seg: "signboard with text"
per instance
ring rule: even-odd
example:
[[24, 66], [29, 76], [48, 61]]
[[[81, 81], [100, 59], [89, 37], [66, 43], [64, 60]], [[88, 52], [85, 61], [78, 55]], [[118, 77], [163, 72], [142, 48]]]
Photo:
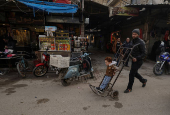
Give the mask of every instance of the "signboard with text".
[[138, 8], [126, 7], [114, 7], [110, 8], [110, 17], [115, 15], [126, 16], [138, 16], [139, 13], [139, 9]]
[[44, 17], [40, 16], [35, 16], [35, 18], [32, 14], [31, 16], [27, 14], [23, 14], [15, 12], [8, 12], [7, 14], [7, 18], [9, 22], [9, 23], [14, 24], [22, 24], [26, 25], [24, 24], [35, 25], [44, 25]]
[[42, 25], [44, 24], [44, 19], [40, 17], [33, 18], [29, 17], [27, 17], [19, 16], [18, 18], [17, 16], [17, 19], [16, 23], [19, 24], [29, 24]]

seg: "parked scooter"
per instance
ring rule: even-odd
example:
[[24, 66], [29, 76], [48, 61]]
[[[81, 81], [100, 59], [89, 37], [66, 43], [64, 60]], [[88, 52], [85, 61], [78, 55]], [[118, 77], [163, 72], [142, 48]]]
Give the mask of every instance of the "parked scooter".
[[[71, 66], [68, 68], [62, 69], [60, 73], [61, 78], [61, 82], [63, 86], [67, 86], [70, 85], [71, 82], [75, 79], [81, 79], [82, 77], [87, 78], [85, 77], [90, 75], [91, 78], [93, 78], [93, 68], [91, 62], [91, 58], [90, 58], [88, 53], [84, 53], [84, 55], [82, 55], [79, 57], [75, 58], [76, 61], [77, 60], [81, 63], [76, 65]], [[71, 59], [72, 62], [74, 59]]]
[[164, 70], [165, 66], [166, 68], [165, 64], [167, 63], [169, 67], [170, 63], [170, 54], [167, 52], [165, 52], [163, 53], [159, 56], [160, 61], [156, 61], [158, 62], [154, 65], [153, 72], [154, 74], [158, 76], [163, 74]]

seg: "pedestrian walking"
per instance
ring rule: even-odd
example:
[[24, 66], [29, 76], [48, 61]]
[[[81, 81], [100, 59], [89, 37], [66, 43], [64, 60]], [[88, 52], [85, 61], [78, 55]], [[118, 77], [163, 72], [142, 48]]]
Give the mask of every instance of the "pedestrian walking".
[[[122, 46], [122, 43], [119, 37], [114, 43], [113, 48], [112, 49], [114, 53], [114, 57], [116, 58], [119, 58], [119, 55], [121, 52], [122, 51], [118, 49]], [[117, 65], [115, 66], [118, 66], [119, 60], [119, 59], [117, 61]], [[118, 53], [118, 51], [119, 51], [119, 52]]]
[[132, 60], [132, 64], [131, 69], [129, 75], [129, 82], [127, 88], [124, 92], [124, 93], [128, 93], [132, 91], [132, 88], [134, 81], [135, 76], [142, 84], [142, 87], [145, 87], [146, 85], [147, 79], [144, 79], [138, 72], [138, 71], [142, 65], [143, 64], [143, 60], [146, 54], [145, 44], [143, 40], [139, 38], [140, 32], [140, 30], [138, 29], [134, 29], [132, 32], [132, 36], [133, 40], [132, 41], [132, 45], [135, 45], [139, 44], [138, 46], [134, 47], [134, 48], [131, 54]]
[[[124, 56], [124, 60], [126, 60], [125, 66], [128, 67], [129, 67], [128, 64], [129, 60], [128, 56], [130, 52], [130, 50], [124, 49], [123, 52]], [[131, 48], [132, 46], [132, 41], [131, 43], [130, 38], [127, 38], [125, 42], [123, 43], [123, 47], [127, 48]], [[126, 52], [126, 50], [127, 50], [127, 51]], [[127, 58], [128, 58], [128, 59], [127, 60]]]
[[114, 43], [113, 48], [114, 49], [112, 49], [115, 54], [119, 49], [122, 44], [122, 43], [120, 39], [119, 37]]

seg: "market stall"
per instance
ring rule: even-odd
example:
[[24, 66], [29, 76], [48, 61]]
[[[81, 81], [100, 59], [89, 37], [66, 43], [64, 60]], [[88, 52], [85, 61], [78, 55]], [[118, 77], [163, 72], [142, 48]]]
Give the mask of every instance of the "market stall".
[[74, 45], [71, 46], [74, 47], [72, 53], [72, 57], [74, 57], [79, 56], [83, 54], [83, 52], [87, 52], [88, 48], [88, 42], [86, 37], [74, 37], [72, 41], [74, 41]]
[[55, 31], [57, 32], [53, 33], [53, 36], [40, 36], [39, 39], [39, 44], [40, 48], [39, 52], [40, 52], [42, 56], [42, 53], [46, 51], [47, 47], [49, 49], [48, 52], [48, 54], [61, 55], [64, 57], [70, 57], [71, 53], [70, 48], [70, 40], [68, 31], [63, 31], [59, 30], [61, 31]]

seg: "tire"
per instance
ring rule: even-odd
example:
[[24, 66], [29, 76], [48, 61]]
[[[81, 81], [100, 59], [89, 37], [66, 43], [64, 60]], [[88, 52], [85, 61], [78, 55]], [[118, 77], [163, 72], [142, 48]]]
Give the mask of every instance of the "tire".
[[112, 91], [110, 95], [113, 99], [117, 97], [118, 97], [119, 93], [116, 89], [115, 91]]
[[71, 83], [67, 81], [65, 80], [67, 79], [61, 79], [61, 82], [63, 86], [69, 86]]
[[154, 65], [153, 72], [156, 76], [159, 76], [163, 74], [164, 67], [163, 69], [163, 66], [161, 70], [158, 69], [161, 67], [161, 63], [158, 63]]
[[88, 79], [93, 79], [94, 78], [93, 73], [94, 72], [90, 72], [90, 78]]
[[20, 61], [17, 65], [17, 69], [19, 74], [24, 78], [26, 77], [26, 69], [24, 68], [22, 63]]
[[61, 77], [61, 82], [63, 86], [68, 86], [72, 83], [70, 82], [68, 82], [67, 79], [63, 79], [66, 73], [67, 73], [67, 69], [63, 69], [63, 71], [62, 69], [60, 73]]
[[[42, 77], [43, 76], [48, 72], [48, 68], [46, 66], [40, 65], [42, 66], [38, 66], [34, 68], [33, 72], [34, 76], [38, 77]], [[43, 72], [42, 70], [43, 68]]]

